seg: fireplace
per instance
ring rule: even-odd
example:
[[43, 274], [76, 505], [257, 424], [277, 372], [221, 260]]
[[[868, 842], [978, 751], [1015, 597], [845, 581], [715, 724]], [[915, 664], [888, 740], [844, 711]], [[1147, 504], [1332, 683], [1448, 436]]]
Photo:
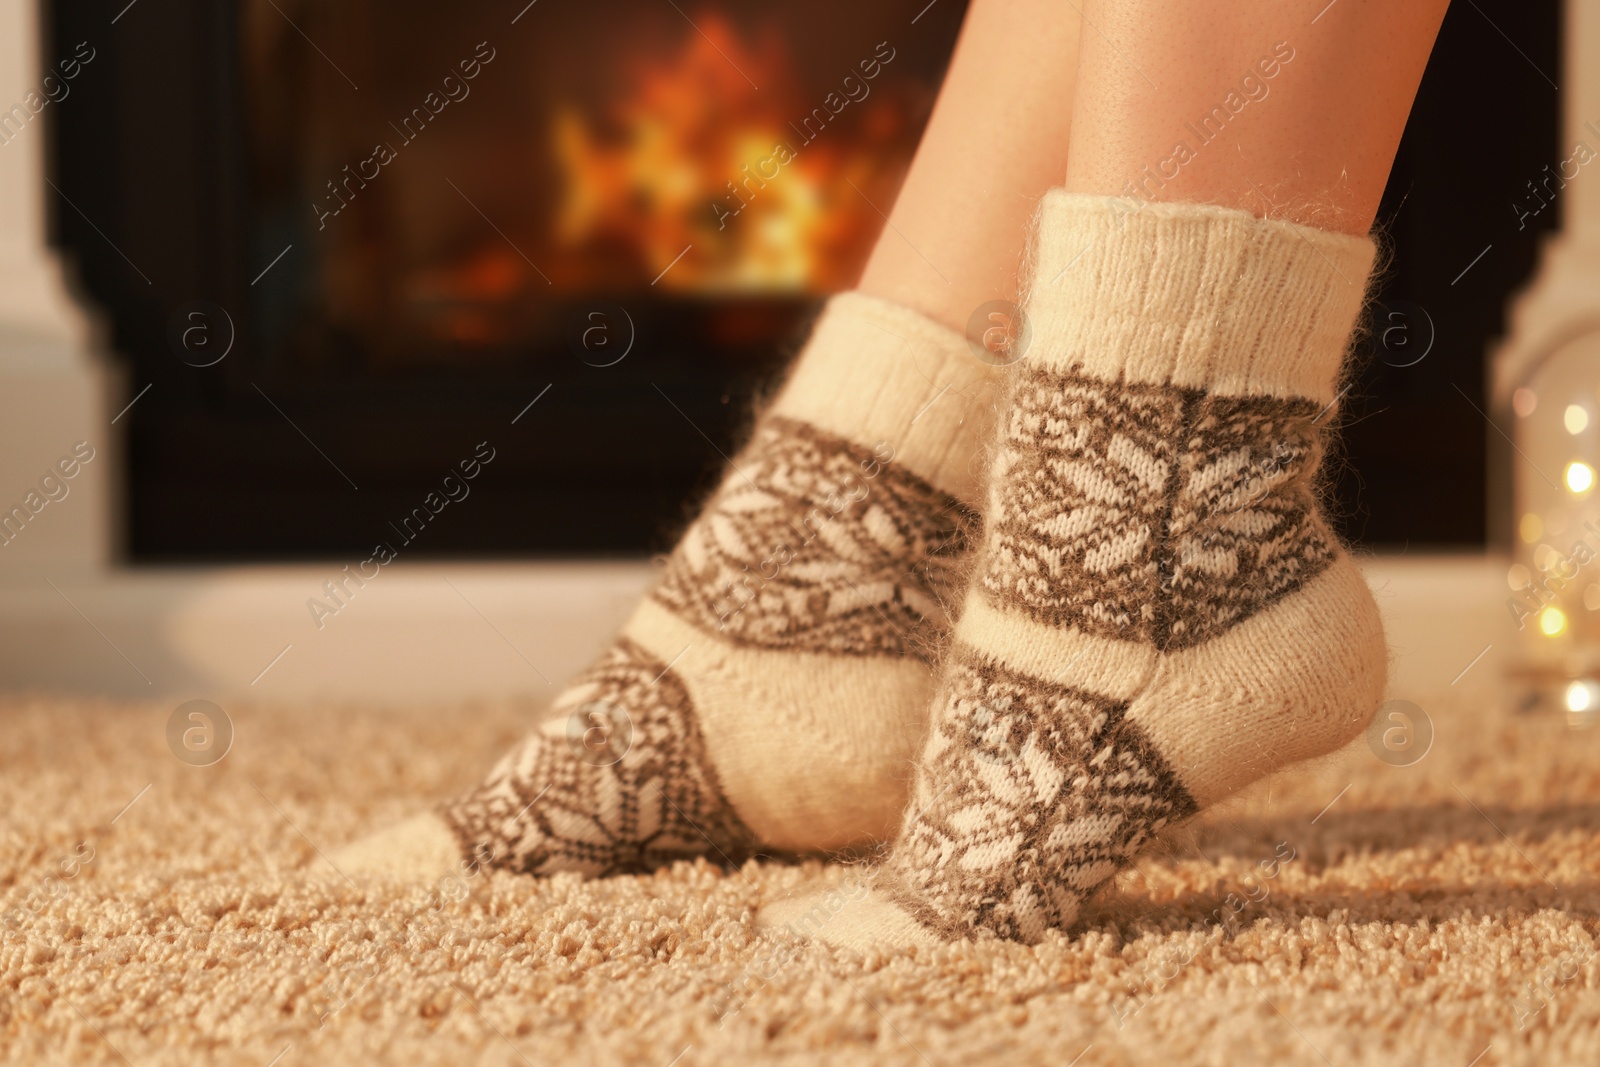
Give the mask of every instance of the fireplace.
[[853, 283], [909, 163], [952, 47], [963, 4], [950, 0], [917, 14], [843, 3], [498, 3], [459, 8], [411, 0], [250, 0], [178, 3], [132, 8], [111, 32], [65, 3], [55, 13], [56, 39], [87, 40], [106, 55], [101, 82], [82, 81], [57, 154], [63, 193], [112, 238], [126, 262], [90, 231], [77, 249], [86, 282], [111, 315], [117, 350], [132, 358], [134, 404], [117, 422], [127, 439], [126, 543], [134, 560], [327, 557], [372, 548], [480, 443], [496, 455], [463, 500], [412, 539], [417, 555], [628, 554], [668, 546], [694, 497], [705, 492], [824, 297]]
[[[46, 61], [96, 51], [51, 115], [54, 231], [128, 371], [122, 412], [121, 555], [135, 562], [363, 558], [470, 456], [493, 451], [467, 498], [440, 508], [406, 545], [415, 557], [631, 555], [664, 548], [717, 473], [826, 294], [851, 283], [880, 227], [929, 110], [965, 8], [959, 0], [881, 5], [662, 0], [498, 0], [458, 9], [408, 0], [183, 0], [102, 6], [47, 0]], [[1510, 0], [1449, 14], [1380, 213], [1396, 252], [1368, 333], [1365, 369], [1346, 399], [1345, 447], [1329, 466], [1342, 533], [1367, 546], [1482, 545], [1491, 430], [1483, 419], [1483, 351], [1501, 328], [1503, 297], [1525, 278], [1559, 209], [1515, 217], [1515, 204], [1558, 151], [1551, 74], [1559, 78], [1557, 13], [1515, 12], [1519, 50], [1483, 80], [1483, 56], [1500, 56]], [[1462, 158], [1481, 117], [1511, 100], [1520, 121], [1496, 128], [1496, 152]]]

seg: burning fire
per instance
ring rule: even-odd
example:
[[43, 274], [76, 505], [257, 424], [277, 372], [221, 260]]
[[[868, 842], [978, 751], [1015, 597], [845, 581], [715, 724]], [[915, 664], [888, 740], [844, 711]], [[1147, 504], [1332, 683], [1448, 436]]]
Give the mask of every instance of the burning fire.
[[874, 203], [887, 209], [908, 151], [908, 108], [882, 87], [838, 110], [805, 101], [777, 34], [768, 33], [757, 43], [744, 42], [723, 18], [698, 13], [681, 49], [663, 60], [639, 64], [626, 94], [591, 114], [567, 105], [554, 116], [554, 155], [566, 188], [554, 220], [553, 235], [563, 254], [586, 261], [583, 271], [561, 271], [563, 286], [594, 289], [631, 277], [670, 290], [827, 292], [850, 286], [881, 223]]

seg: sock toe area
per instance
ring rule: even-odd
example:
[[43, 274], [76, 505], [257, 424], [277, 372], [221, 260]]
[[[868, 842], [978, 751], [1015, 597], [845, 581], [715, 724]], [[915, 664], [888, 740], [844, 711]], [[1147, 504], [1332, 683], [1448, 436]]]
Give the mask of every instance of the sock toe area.
[[463, 858], [458, 838], [438, 814], [426, 813], [401, 822], [344, 846], [330, 855], [329, 860], [339, 871], [351, 877], [369, 876], [424, 880], [458, 872]]
[[850, 897], [836, 889], [824, 890], [811, 889], [763, 906], [756, 916], [757, 929], [770, 936], [787, 935], [821, 941], [832, 946], [862, 952], [876, 949], [931, 948], [943, 943], [935, 934], [916, 920], [910, 913], [881, 893], [869, 890]]

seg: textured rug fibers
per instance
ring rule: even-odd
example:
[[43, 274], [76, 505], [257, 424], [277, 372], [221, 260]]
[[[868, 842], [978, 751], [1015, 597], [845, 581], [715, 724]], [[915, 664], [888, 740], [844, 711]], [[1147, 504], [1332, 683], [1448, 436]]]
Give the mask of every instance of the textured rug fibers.
[[412, 713], [369, 708], [229, 707], [235, 733], [226, 757], [207, 767], [180, 762], [168, 744], [170, 705], [98, 703], [33, 696], [0, 699], [0, 1061], [139, 1064], [635, 1064], [662, 1067], [728, 1062], [803, 1064], [1277, 1064], [1600, 1064], [1600, 734], [1498, 713], [1451, 691], [1426, 706], [1437, 736], [1425, 757], [1408, 767], [1382, 761], [1361, 740], [1333, 761], [1281, 776], [1180, 832], [1096, 897], [1080, 930], [1033, 947], [982, 944], [861, 957], [755, 931], [755, 909], [821, 877], [852, 893], [856, 874], [849, 866], [753, 861], [734, 871], [698, 861], [647, 876], [588, 881], [479, 874], [430, 885], [350, 882], [321, 854], [468, 784], [534, 718], [530, 707], [474, 706]]

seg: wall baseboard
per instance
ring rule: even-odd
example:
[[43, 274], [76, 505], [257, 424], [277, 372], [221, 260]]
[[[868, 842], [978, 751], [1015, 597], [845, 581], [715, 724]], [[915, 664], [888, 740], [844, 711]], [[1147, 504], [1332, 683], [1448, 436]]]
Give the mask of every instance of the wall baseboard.
[[[546, 700], [602, 650], [655, 577], [652, 565], [641, 561], [450, 564], [389, 566], [359, 589], [349, 582], [337, 606], [322, 584], [342, 577], [331, 565], [123, 569], [92, 577], [10, 575], [0, 593], [0, 688], [164, 698], [350, 701], [411, 706], [489, 699]], [[1491, 648], [1458, 684], [1458, 690], [1495, 684], [1515, 634], [1505, 603], [1504, 560], [1475, 556], [1371, 557], [1362, 566], [1383, 610], [1392, 650], [1390, 696], [1412, 698], [1444, 690], [1487, 644]], [[318, 601], [333, 613], [312, 610], [307, 601]]]
[[25, 583], [13, 576], [0, 599], [0, 684], [9, 689], [41, 689], [122, 696], [351, 700], [417, 705], [492, 696], [543, 699], [602, 650], [654, 577], [647, 563], [392, 564], [358, 589], [350, 580], [337, 602], [323, 585], [344, 577], [333, 564], [228, 568], [142, 568], [111, 571], [100, 577], [43, 576]]

